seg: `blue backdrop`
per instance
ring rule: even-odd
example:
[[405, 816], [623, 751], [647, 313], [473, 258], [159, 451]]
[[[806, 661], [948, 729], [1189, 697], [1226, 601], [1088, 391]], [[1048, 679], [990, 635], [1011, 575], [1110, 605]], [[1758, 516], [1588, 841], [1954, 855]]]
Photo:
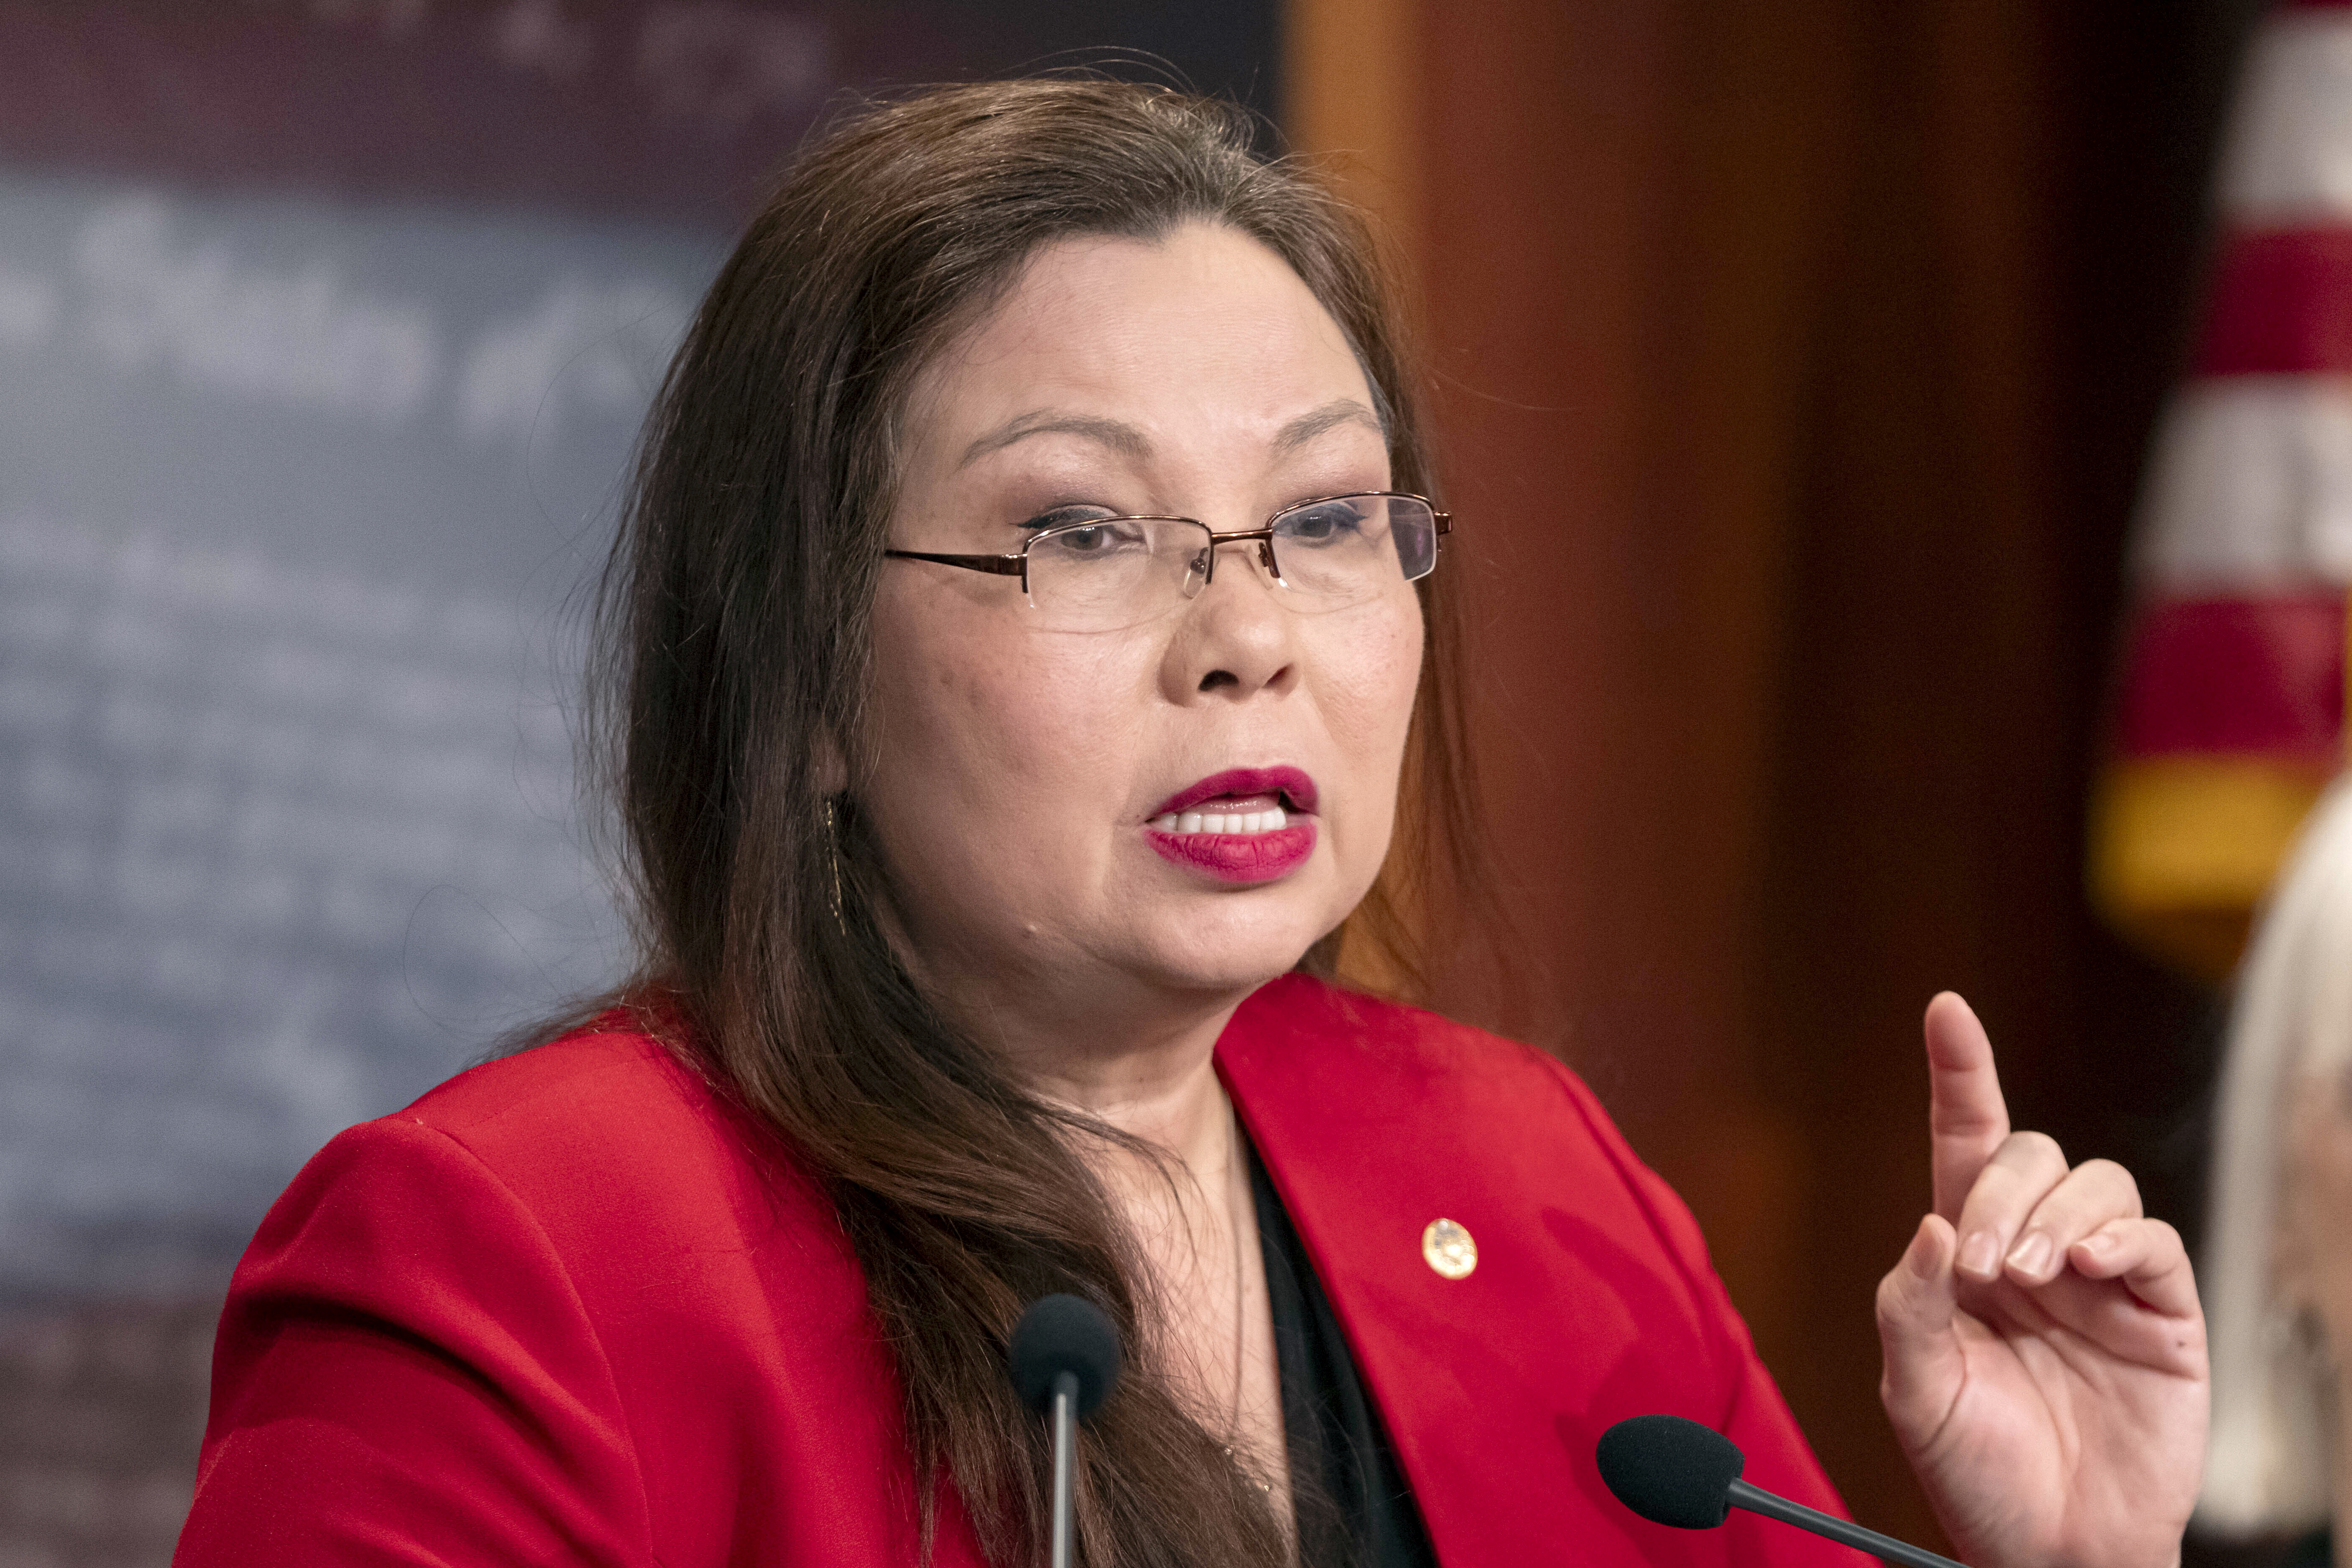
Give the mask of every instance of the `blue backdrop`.
[[1267, 5], [803, 7], [718, 4], [259, 0], [243, 6], [0, 5], [0, 1305], [213, 1295], [268, 1203], [320, 1143], [352, 1121], [390, 1111], [478, 1055], [499, 1032], [617, 973], [621, 931], [578, 831], [567, 728], [577, 659], [564, 605], [604, 551], [635, 426], [692, 304], [766, 177], [842, 89], [1108, 57], [1129, 74], [1163, 68], [1086, 46], [1155, 50], [1189, 80], [1265, 102], [1274, 18]]

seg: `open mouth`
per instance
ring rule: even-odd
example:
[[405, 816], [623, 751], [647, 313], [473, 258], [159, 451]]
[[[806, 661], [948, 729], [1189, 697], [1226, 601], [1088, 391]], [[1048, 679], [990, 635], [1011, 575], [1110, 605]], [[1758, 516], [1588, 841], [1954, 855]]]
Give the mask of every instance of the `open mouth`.
[[1254, 835], [1280, 831], [1290, 825], [1293, 816], [1303, 815], [1277, 792], [1240, 797], [1222, 796], [1200, 802], [1197, 806], [1181, 812], [1165, 812], [1150, 821], [1150, 826], [1161, 832], [1181, 835], [1206, 834]]
[[1204, 779], [1171, 797], [1146, 821], [1149, 841], [1164, 859], [1230, 883], [1262, 883], [1286, 875], [1309, 859], [1317, 841], [1317, 789], [1311, 777], [1294, 767], [1231, 769]]
[[1162, 832], [1244, 832], [1279, 831], [1294, 818], [1316, 812], [1319, 794], [1312, 776], [1292, 766], [1225, 769], [1198, 780], [1164, 800], [1149, 818], [1149, 825]]

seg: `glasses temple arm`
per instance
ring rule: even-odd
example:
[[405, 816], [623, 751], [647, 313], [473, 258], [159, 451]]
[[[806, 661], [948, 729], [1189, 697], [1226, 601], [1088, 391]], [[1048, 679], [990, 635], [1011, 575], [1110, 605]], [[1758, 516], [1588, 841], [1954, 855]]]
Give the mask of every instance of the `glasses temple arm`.
[[945, 554], [886, 549], [882, 553], [886, 558], [921, 560], [999, 575], [1020, 576], [1024, 574], [1024, 558], [1021, 554], [997, 555]]

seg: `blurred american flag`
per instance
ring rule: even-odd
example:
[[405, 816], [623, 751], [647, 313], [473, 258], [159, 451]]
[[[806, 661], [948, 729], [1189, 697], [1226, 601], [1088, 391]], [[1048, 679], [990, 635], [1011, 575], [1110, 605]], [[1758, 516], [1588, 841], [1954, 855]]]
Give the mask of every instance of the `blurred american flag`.
[[2108, 754], [2092, 811], [2089, 878], [2094, 899], [2116, 924], [2158, 955], [2215, 979], [2233, 967], [2250, 920], [2314, 799], [2343, 762], [2346, 698], [2346, 591], [2352, 583], [2352, 3], [2303, 0], [2270, 13], [2250, 51], [2216, 194], [2217, 243], [2204, 316], [2187, 373], [2159, 429], [2141, 500], [2129, 617]]

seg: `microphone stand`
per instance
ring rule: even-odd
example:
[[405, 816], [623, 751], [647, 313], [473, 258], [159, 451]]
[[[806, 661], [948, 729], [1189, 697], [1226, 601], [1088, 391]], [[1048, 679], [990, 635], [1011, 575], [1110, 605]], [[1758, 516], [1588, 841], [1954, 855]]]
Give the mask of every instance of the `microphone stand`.
[[1073, 1371], [1057, 1372], [1052, 1385], [1051, 1415], [1054, 1453], [1050, 1568], [1070, 1568], [1073, 1512], [1074, 1455], [1079, 1380]]
[[1786, 1522], [1907, 1568], [1965, 1568], [1955, 1561], [1770, 1493], [1736, 1478], [1728, 1483], [1727, 1499], [1729, 1504]]
[[1050, 1542], [1050, 1568], [1070, 1568], [1074, 1552], [1075, 1453], [1078, 1424], [1108, 1398], [1119, 1375], [1120, 1349], [1117, 1328], [1099, 1308], [1083, 1298], [1057, 1291], [1032, 1302], [1016, 1323], [1007, 1344], [1007, 1373], [1024, 1405], [1048, 1416], [1053, 1466]]

